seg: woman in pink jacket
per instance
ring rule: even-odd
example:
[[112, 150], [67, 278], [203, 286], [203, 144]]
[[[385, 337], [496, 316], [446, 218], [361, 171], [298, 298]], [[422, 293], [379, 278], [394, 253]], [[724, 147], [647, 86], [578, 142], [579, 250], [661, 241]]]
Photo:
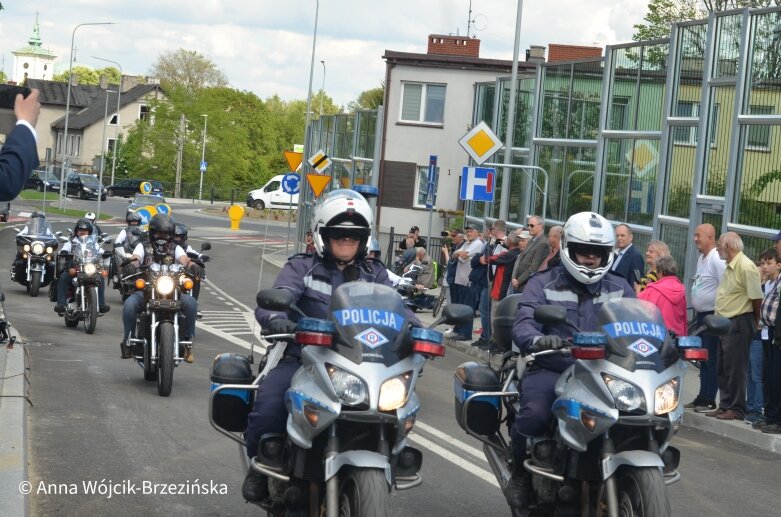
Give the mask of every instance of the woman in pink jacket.
[[660, 310], [668, 330], [679, 336], [687, 335], [687, 316], [685, 287], [677, 277], [677, 265], [675, 259], [669, 255], [663, 255], [656, 260], [655, 269], [658, 274], [658, 280], [648, 284], [646, 288], [638, 294], [638, 298], [652, 303], [657, 306]]

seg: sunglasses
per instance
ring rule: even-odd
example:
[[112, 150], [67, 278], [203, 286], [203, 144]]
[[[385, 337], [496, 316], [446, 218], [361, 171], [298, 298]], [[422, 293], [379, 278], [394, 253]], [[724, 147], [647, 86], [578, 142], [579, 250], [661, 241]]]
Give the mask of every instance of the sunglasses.
[[341, 240], [349, 240], [355, 242], [359, 241], [361, 239], [361, 235], [357, 234], [355, 231], [349, 230], [336, 230], [329, 232], [328, 239]]
[[529, 223], [528, 225], [527, 223], [528, 228], [533, 228], [538, 225]]

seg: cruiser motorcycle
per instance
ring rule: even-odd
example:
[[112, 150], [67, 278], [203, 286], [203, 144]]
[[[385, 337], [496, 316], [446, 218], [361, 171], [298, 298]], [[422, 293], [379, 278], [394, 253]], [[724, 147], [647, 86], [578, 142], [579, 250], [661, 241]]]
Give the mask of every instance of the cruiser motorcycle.
[[114, 245], [114, 250], [111, 258], [110, 271], [110, 276], [113, 280], [114, 288], [118, 290], [123, 302], [135, 291], [135, 287], [133, 279], [123, 281], [119, 265], [131, 256], [133, 251], [138, 244], [142, 243], [146, 240], [146, 236], [142, 228], [135, 226], [129, 226], [125, 229], [126, 233], [126, 240], [120, 245]]
[[26, 287], [28, 294], [32, 297], [38, 297], [40, 287], [49, 285], [55, 277], [55, 269], [54, 254], [58, 247], [58, 237], [60, 233], [54, 234], [49, 223], [34, 216], [27, 224], [23, 230], [17, 230], [16, 242], [17, 248], [17, 259], [14, 264], [11, 271], [12, 280]]
[[[521, 467], [531, 474], [530, 507], [524, 510], [512, 509], [514, 516], [570, 515], [575, 516], [667, 516], [672, 514], [666, 486], [680, 479], [678, 468], [681, 453], [669, 443], [681, 424], [684, 412], [680, 399], [688, 360], [707, 360], [707, 349], [702, 349], [700, 336], [676, 336], [667, 331], [658, 308], [645, 300], [627, 299], [605, 302], [598, 313], [599, 332], [581, 332], [567, 321], [566, 308], [546, 304], [535, 309], [534, 318], [548, 328], [565, 325], [575, 330], [567, 348], [522, 356], [512, 347], [511, 329], [521, 294], [504, 299], [497, 308], [495, 339], [508, 349], [499, 372], [474, 362], [463, 363], [455, 372], [455, 413], [458, 424], [469, 434], [482, 442], [485, 456], [505, 495], [514, 469], [511, 445], [501, 430], [501, 421], [511, 424], [519, 410], [519, 391], [524, 373], [534, 368], [535, 358], [548, 354], [569, 354], [577, 360], [560, 377], [555, 387], [556, 399], [552, 407], [554, 420], [549, 436], [527, 439], [527, 458]], [[729, 319], [711, 315], [697, 334], [704, 332], [721, 335], [729, 331]]]
[[251, 468], [269, 477], [270, 499], [258, 504], [272, 516], [297, 515], [314, 517], [389, 515], [390, 491], [408, 489], [420, 484], [421, 452], [407, 445], [407, 435], [412, 430], [420, 405], [415, 389], [426, 359], [445, 355], [442, 333], [430, 327], [443, 323], [459, 324], [473, 317], [470, 307], [455, 304], [447, 307], [443, 317], [428, 328], [411, 327], [402, 299], [388, 286], [365, 282], [349, 282], [334, 290], [327, 320], [306, 318], [293, 303], [293, 295], [286, 290], [262, 290], [257, 297], [259, 307], [277, 311], [296, 311], [301, 315], [294, 333], [265, 336], [274, 341], [259, 375], [254, 380], [248, 359], [232, 354], [222, 354], [214, 359], [211, 377], [210, 422], [215, 429], [238, 443], [246, 470], [245, 442], [240, 434], [246, 429], [248, 414], [261, 381], [282, 357], [288, 340], [302, 345], [302, 365], [293, 378], [285, 400], [289, 415], [285, 435], [266, 435], [261, 438], [258, 456], [249, 461]]
[[[172, 389], [174, 368], [180, 365], [183, 360], [184, 347], [192, 347], [192, 341], [184, 341], [181, 308], [181, 295], [192, 290], [194, 283], [192, 278], [179, 263], [165, 264], [152, 263], [140, 267], [138, 272], [121, 278], [122, 283], [132, 281], [136, 289], [145, 291], [146, 306], [137, 316], [134, 337], [128, 339], [128, 343], [132, 348], [134, 358], [143, 371], [144, 379], [148, 381], [157, 381], [158, 394], [165, 397], [170, 395]], [[120, 266], [127, 266], [131, 260], [127, 259]]]
[[[90, 235], [76, 238], [73, 242], [71, 253], [60, 253], [59, 259], [71, 263], [71, 267], [60, 273], [70, 275], [72, 280], [68, 290], [66, 308], [62, 315], [67, 327], [76, 327], [81, 320], [84, 324], [84, 328], [87, 334], [94, 334], [99, 315], [98, 290], [99, 283], [107, 276], [107, 271], [103, 266], [103, 259], [109, 256], [110, 252], [105, 251], [101, 248], [101, 244], [107, 237], [106, 233], [100, 236]], [[61, 242], [68, 242], [68, 238], [60, 237]]]

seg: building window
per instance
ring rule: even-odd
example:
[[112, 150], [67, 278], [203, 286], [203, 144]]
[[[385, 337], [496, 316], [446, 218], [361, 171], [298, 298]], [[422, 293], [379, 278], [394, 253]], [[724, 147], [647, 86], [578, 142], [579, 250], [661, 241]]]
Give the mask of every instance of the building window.
[[[696, 146], [697, 142], [697, 127], [683, 127], [677, 126], [673, 128], [673, 142], [677, 145], [687, 145]], [[679, 101], [676, 106], [676, 117], [693, 117], [695, 118], [700, 116], [700, 102]], [[716, 129], [718, 125], [719, 105], [715, 104], [713, 118], [710, 125], [710, 146], [716, 147]]]
[[149, 120], [149, 107], [146, 105], [140, 105], [139, 110], [139, 119], [145, 121]]
[[[428, 165], [417, 167], [415, 197], [413, 206], [417, 208], [426, 208], [426, 202], [428, 183]], [[436, 207], [436, 189], [438, 181], [439, 171], [439, 167], [437, 167], [435, 181], [433, 205]]]
[[114, 150], [114, 147], [116, 143], [116, 139], [110, 137], [107, 141], [107, 154], [113, 154]]
[[[746, 150], [765, 151], [770, 151], [770, 139], [772, 126], [760, 125], [750, 125], [748, 131], [746, 145]], [[749, 110], [749, 114], [754, 115], [766, 115], [773, 114], [774, 110], [773, 106], [750, 105]]]
[[412, 122], [434, 124], [443, 124], [445, 96], [446, 86], [442, 85], [419, 83], [412, 83], [404, 82], [402, 85], [402, 102], [400, 120], [406, 122]]
[[68, 136], [68, 144], [66, 147], [66, 155], [71, 156], [80, 156], [80, 152], [81, 136], [79, 135], [72, 135], [72, 134]]
[[55, 154], [57, 155], [61, 155], [62, 153], [62, 148], [63, 134], [58, 132], [57, 137], [56, 143], [55, 150], [56, 148]]
[[116, 126], [118, 122], [118, 114], [114, 113], [110, 118], [107, 125]]

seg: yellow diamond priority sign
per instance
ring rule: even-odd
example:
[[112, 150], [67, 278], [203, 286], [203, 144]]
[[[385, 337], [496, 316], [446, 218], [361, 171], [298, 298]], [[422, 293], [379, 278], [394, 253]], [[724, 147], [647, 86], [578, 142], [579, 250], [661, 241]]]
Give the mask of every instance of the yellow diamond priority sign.
[[503, 144], [490, 128], [485, 122], [481, 122], [459, 140], [459, 143], [478, 165], [482, 165], [489, 158], [501, 148]]
[[313, 155], [307, 161], [318, 174], [322, 174], [332, 163], [329, 157], [325, 153], [321, 148]]

